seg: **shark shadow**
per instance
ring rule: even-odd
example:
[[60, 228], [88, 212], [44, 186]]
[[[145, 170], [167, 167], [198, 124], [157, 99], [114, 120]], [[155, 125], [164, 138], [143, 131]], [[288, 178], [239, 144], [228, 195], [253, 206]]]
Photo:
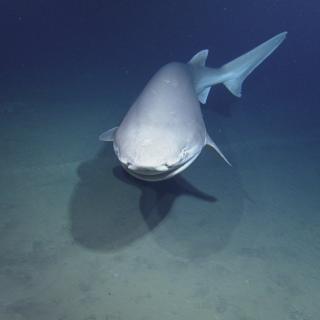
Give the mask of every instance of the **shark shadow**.
[[154, 229], [167, 215], [170, 211], [177, 197], [184, 195], [194, 197], [204, 201], [211, 202], [218, 201], [215, 197], [199, 190], [184, 178], [180, 175], [174, 177], [170, 179], [156, 182], [148, 182], [135, 179], [119, 166], [118, 166], [113, 169], [114, 176], [127, 184], [135, 186], [141, 190], [141, 194], [139, 203], [140, 211], [150, 230]]
[[148, 233], [161, 223], [170, 212], [177, 198], [183, 195], [196, 198], [203, 201], [215, 202], [216, 198], [197, 189], [181, 176], [176, 177], [169, 180], [151, 183], [138, 180], [127, 174], [117, 163], [111, 148], [105, 146], [94, 159], [81, 163], [77, 170], [79, 180], [75, 186], [69, 202], [70, 224], [70, 229], [73, 239], [79, 244], [89, 249], [105, 251], [114, 251], [126, 246]]

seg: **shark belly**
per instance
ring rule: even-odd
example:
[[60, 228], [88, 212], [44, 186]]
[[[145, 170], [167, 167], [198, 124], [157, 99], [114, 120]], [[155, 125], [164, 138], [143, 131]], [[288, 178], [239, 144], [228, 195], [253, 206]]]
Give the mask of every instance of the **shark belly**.
[[[126, 115], [116, 132], [114, 142], [118, 151], [118, 157], [124, 168], [133, 175], [144, 180], [162, 180], [181, 172], [181, 168], [186, 168], [200, 152], [205, 144], [206, 130], [197, 96], [194, 90], [191, 76], [187, 67], [179, 63], [172, 63], [163, 67], [154, 75]], [[138, 168], [133, 171], [129, 168]]]

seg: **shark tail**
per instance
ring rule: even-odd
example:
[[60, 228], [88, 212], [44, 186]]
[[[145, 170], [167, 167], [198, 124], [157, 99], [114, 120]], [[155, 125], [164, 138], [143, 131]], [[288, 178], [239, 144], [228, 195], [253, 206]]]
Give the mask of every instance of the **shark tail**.
[[284, 40], [286, 38], [287, 32], [282, 32], [253, 49], [219, 68], [210, 68], [205, 66], [208, 54], [208, 50], [203, 50], [196, 54], [188, 63], [191, 69], [196, 92], [198, 96], [199, 101], [204, 104], [206, 103], [211, 87], [219, 83], [223, 83], [231, 93], [238, 97], [241, 97], [242, 85], [244, 81], [252, 71], [262, 63]]
[[242, 85], [243, 82], [253, 70], [263, 62], [284, 40], [286, 37], [287, 32], [282, 32], [265, 42], [261, 44], [252, 50], [246, 53], [226, 64], [221, 67], [221, 73], [227, 78], [223, 83], [228, 89], [231, 93], [238, 97], [241, 97]]
[[[264, 61], [284, 40], [286, 38], [287, 32], [282, 32], [248, 52], [224, 65], [220, 68], [216, 69], [206, 67], [206, 62], [208, 55], [208, 50], [203, 50], [196, 54], [188, 63], [190, 67], [196, 93], [200, 102], [204, 104], [206, 103], [211, 87], [219, 83], [223, 83], [231, 93], [238, 97], [241, 97], [242, 85], [244, 81], [252, 71]], [[223, 159], [230, 165], [230, 163], [207, 133], [206, 144], [214, 148]]]

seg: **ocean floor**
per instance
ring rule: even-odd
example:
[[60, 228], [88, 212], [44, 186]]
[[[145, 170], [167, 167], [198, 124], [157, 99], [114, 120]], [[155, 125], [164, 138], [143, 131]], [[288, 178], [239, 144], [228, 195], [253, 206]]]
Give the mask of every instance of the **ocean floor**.
[[211, 149], [204, 150], [198, 160], [181, 176], [159, 183], [140, 182], [130, 177], [119, 167], [110, 144], [102, 144], [96, 139], [101, 132], [118, 124], [127, 106], [108, 101], [91, 105], [29, 100], [2, 102], [0, 108], [0, 153], [0, 320], [189, 320], [318, 320], [320, 311], [320, 138], [320, 130], [315, 117], [316, 101], [292, 101], [288, 98], [268, 98], [268, 93], [262, 90], [254, 95], [248, 93], [242, 100], [231, 100], [229, 114], [209, 107], [217, 102], [210, 96], [209, 106], [203, 107], [204, 117], [211, 135], [234, 166], [229, 168]]

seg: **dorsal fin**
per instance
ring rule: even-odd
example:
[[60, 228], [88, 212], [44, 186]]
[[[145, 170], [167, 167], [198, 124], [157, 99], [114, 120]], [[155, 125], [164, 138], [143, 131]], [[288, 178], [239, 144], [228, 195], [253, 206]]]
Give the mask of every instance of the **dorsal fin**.
[[203, 50], [201, 50], [201, 51], [194, 55], [188, 63], [193, 65], [196, 66], [204, 67], [206, 65], [206, 61], [208, 56], [209, 50], [207, 49]]

